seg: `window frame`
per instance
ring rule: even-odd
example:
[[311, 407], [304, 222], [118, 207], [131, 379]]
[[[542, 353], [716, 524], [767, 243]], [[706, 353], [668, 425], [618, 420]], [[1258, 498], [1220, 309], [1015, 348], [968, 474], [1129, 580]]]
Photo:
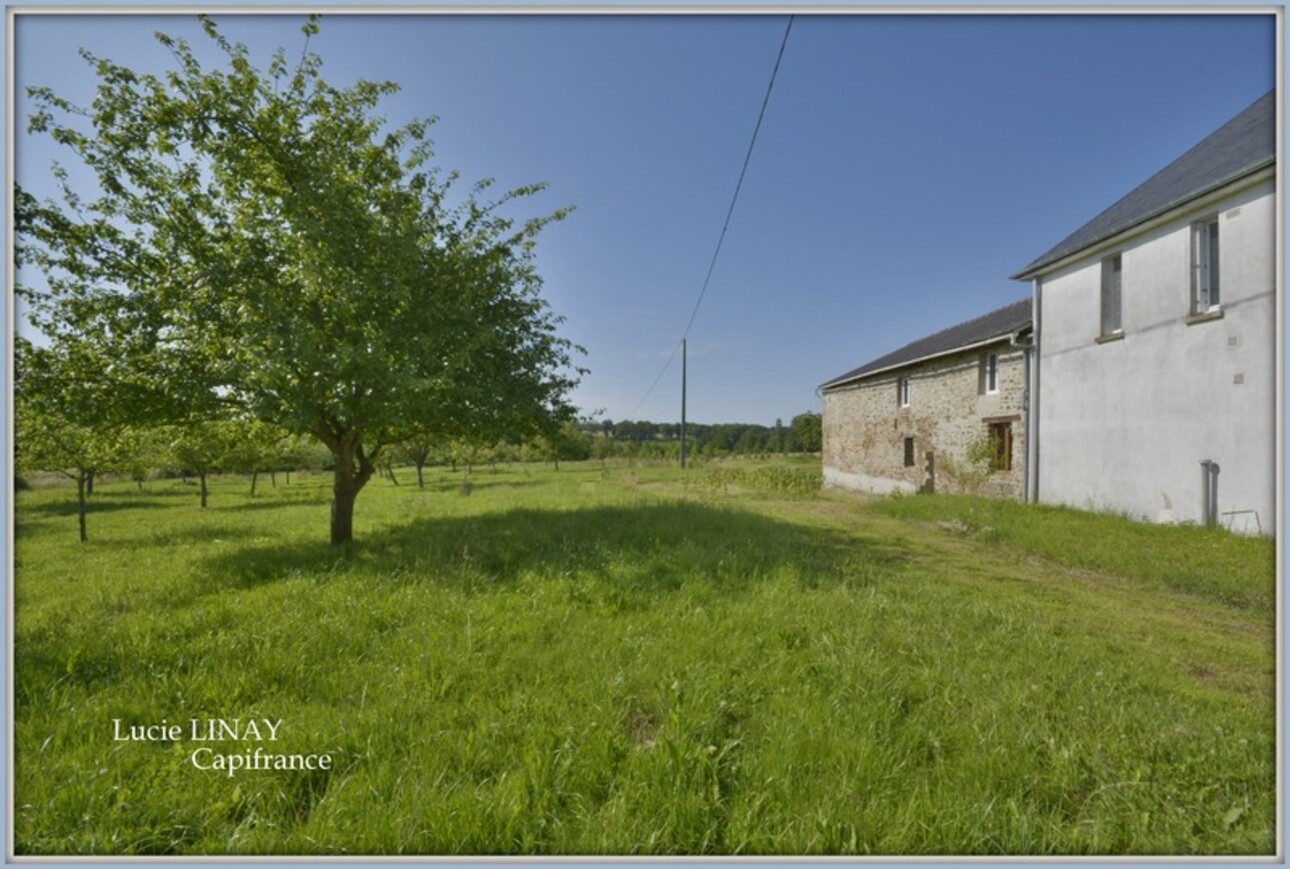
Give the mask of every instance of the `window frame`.
[[987, 422], [987, 435], [990, 446], [990, 454], [989, 469], [991, 473], [1000, 472], [1010, 472], [1013, 468], [1013, 436], [1011, 419]]
[[1123, 265], [1122, 254], [1117, 252], [1101, 259], [1099, 307], [1099, 334], [1101, 338], [1121, 337], [1124, 333], [1123, 324]]
[[916, 445], [914, 436], [908, 435], [903, 437], [903, 457], [904, 467], [908, 468], [917, 466], [916, 455]]
[[996, 351], [984, 355], [982, 359], [982, 366], [983, 394], [990, 395], [999, 394], [999, 355]]
[[911, 391], [910, 378], [907, 376], [900, 376], [897, 381], [897, 391], [898, 407], [903, 408], [908, 408], [911, 404]]
[[1219, 214], [1212, 214], [1191, 223], [1190, 266], [1190, 314], [1201, 315], [1220, 311], [1222, 306], [1221, 262], [1222, 236], [1219, 227]]

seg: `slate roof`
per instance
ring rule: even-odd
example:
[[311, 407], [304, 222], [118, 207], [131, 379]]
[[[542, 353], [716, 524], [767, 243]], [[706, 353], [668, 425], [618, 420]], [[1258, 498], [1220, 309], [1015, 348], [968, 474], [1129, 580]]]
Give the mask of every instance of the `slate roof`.
[[1276, 162], [1276, 93], [1273, 89], [1187, 152], [1016, 274], [1012, 279], [1029, 280], [1057, 261], [1175, 208]]
[[1015, 334], [1031, 326], [1032, 300], [1028, 297], [994, 311], [920, 339], [824, 383], [820, 388], [826, 389], [882, 371], [911, 364], [926, 359]]

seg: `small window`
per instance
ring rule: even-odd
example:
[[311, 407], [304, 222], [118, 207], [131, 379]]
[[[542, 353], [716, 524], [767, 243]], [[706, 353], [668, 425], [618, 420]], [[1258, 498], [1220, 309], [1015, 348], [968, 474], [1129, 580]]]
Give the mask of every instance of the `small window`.
[[1220, 305], [1219, 224], [1217, 216], [1192, 224], [1192, 313], [1202, 313], [1216, 309]]
[[1012, 466], [1012, 428], [1010, 422], [989, 423], [989, 437], [991, 452], [990, 471], [1010, 471]]
[[908, 377], [901, 377], [898, 381], [898, 405], [901, 407], [910, 407], [910, 382]]
[[1122, 271], [1121, 256], [1117, 254], [1102, 260], [1101, 291], [1101, 334], [1103, 337], [1122, 334]]
[[915, 439], [911, 436], [904, 437], [904, 467], [913, 467], [915, 464]]
[[985, 394], [994, 394], [998, 392], [998, 353], [991, 353], [982, 357], [982, 372], [981, 376], [982, 390]]

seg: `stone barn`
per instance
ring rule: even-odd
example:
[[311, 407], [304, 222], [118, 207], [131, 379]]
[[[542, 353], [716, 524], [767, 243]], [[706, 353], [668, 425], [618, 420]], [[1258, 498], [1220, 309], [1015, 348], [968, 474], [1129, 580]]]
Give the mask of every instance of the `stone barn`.
[[1028, 427], [1026, 415], [1032, 301], [1028, 298], [921, 339], [822, 384], [823, 471], [825, 487], [878, 493], [927, 491], [964, 492], [1019, 498], [1026, 492], [1025, 462]]

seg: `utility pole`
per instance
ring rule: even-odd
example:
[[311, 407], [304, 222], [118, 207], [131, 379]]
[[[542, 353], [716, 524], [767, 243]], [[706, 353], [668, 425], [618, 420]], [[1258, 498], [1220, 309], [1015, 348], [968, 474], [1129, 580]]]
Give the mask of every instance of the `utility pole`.
[[686, 413], [687, 349], [686, 339], [682, 340], [682, 375], [680, 441], [680, 465], [683, 470], [686, 465]]

